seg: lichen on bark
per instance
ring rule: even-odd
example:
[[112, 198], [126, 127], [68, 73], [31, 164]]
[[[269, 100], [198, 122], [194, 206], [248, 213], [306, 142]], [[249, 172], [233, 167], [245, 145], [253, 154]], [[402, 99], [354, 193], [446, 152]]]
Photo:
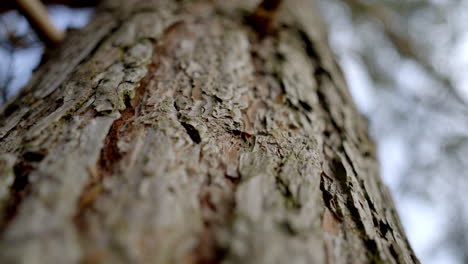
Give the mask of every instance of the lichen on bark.
[[313, 6], [308, 0], [294, 0], [283, 3], [268, 34], [259, 34], [246, 19], [259, 1], [104, 1], [94, 21], [63, 45], [56, 55], [40, 68], [24, 91], [2, 111], [0, 130], [0, 182], [5, 184], [0, 191], [0, 263], [365, 263], [417, 263], [400, 225], [389, 194], [379, 177], [373, 143], [367, 138], [366, 125], [353, 104], [342, 75], [326, 42], [326, 35]]

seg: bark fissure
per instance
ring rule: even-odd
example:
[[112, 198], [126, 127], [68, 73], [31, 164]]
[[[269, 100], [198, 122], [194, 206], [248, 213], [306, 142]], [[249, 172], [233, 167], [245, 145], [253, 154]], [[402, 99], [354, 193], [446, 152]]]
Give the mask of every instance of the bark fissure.
[[188, 123], [185, 122], [181, 122], [181, 124], [185, 129], [190, 138], [192, 139], [194, 143], [199, 144], [201, 141], [200, 135], [198, 130], [192, 125]]
[[2, 212], [0, 220], [0, 236], [8, 226], [17, 213], [18, 208], [22, 201], [28, 194], [31, 191], [29, 175], [31, 171], [33, 171], [36, 166], [37, 162], [39, 162], [43, 159], [45, 154], [41, 152], [25, 152], [13, 167], [13, 172], [15, 177], [12, 183], [9, 188], [9, 198], [6, 202], [4, 200], [1, 208]]
[[[125, 93], [121, 94], [125, 108], [124, 110], [119, 112], [120, 117], [114, 121], [104, 141], [104, 144], [101, 150], [98, 162], [95, 170], [92, 170], [90, 181], [84, 188], [78, 201], [78, 207], [74, 219], [76, 225], [82, 229], [86, 227], [85, 213], [91, 209], [94, 201], [99, 197], [100, 193], [104, 191], [102, 185], [104, 178], [118, 174], [121, 167], [121, 162], [126, 154], [118, 146], [119, 142], [127, 138], [132, 138], [135, 130], [142, 126], [137, 120], [142, 114], [140, 108], [144, 103], [142, 101], [148, 89], [151, 89], [153, 84], [149, 84], [156, 81], [155, 74], [158, 68], [159, 56], [164, 54], [164, 48], [159, 45], [152, 43], [154, 51], [150, 63], [146, 66], [147, 71], [144, 77], [136, 84], [136, 88], [131, 94]], [[168, 27], [165, 34], [167, 34], [176, 23]], [[133, 65], [127, 65], [131, 68]]]

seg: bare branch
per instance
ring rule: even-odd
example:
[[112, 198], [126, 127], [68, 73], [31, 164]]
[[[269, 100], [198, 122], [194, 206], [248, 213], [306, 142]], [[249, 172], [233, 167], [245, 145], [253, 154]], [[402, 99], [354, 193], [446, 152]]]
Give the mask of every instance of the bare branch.
[[38, 35], [45, 43], [49, 45], [53, 45], [58, 44], [62, 40], [64, 36], [63, 32], [59, 31], [53, 24], [48, 15], [45, 6], [38, 0], [15, 0], [19, 10], [27, 19], [30, 24], [34, 29]]
[[360, 0], [345, 0], [353, 10], [363, 12], [368, 16], [382, 24], [382, 27], [385, 34], [389, 39], [400, 54], [409, 58], [417, 62], [430, 74], [443, 85], [447, 88], [450, 94], [459, 102], [463, 105], [467, 104], [460, 96], [453, 82], [446, 76], [438, 71], [428, 59], [427, 57], [421, 54], [410, 40], [409, 36], [402, 32], [402, 29], [395, 26], [395, 22], [401, 20], [397, 18], [400, 16], [379, 4], [367, 4]]
[[273, 19], [282, 1], [283, 0], [263, 0], [254, 12], [251, 18], [251, 23], [254, 28], [260, 35], [264, 35], [266, 33], [270, 30], [272, 25]]
[[[99, 1], [100, 0], [44, 0], [40, 1], [42, 2], [46, 5], [63, 5], [75, 8], [84, 7], [92, 7], [97, 5]], [[15, 1], [0, 1], [0, 13], [1, 13], [16, 9]]]

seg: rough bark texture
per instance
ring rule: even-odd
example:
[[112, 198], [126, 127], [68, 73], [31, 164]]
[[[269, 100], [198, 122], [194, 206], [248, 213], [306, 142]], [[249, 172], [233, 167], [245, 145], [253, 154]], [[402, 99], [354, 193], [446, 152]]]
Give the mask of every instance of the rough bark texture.
[[95, 19], [83, 30], [73, 33], [51, 59], [39, 68], [29, 84], [18, 97], [2, 110], [0, 129], [0, 263], [418, 263], [405, 237], [387, 189], [380, 181], [373, 143], [368, 138], [365, 123], [355, 109], [345, 83], [326, 41], [326, 36], [312, 4], [306, 0], [285, 0], [268, 34], [260, 36], [250, 26], [247, 18], [259, 1], [180, 1], [166, 0], [114, 1], [103, 3]]

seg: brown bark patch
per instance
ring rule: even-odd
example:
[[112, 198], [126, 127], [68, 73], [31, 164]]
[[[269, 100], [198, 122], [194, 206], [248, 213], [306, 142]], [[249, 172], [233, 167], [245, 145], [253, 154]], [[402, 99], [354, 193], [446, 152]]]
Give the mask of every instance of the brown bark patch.
[[103, 190], [102, 186], [102, 182], [104, 178], [113, 174], [117, 168], [117, 164], [121, 161], [125, 154], [121, 152], [118, 146], [119, 141], [127, 139], [131, 139], [134, 132], [137, 128], [134, 120], [137, 117], [138, 113], [137, 109], [145, 91], [153, 78], [157, 67], [154, 63], [148, 64], [148, 70], [147, 74], [142, 80], [140, 84], [135, 90], [135, 95], [133, 99], [125, 98], [126, 109], [121, 112], [121, 117], [113, 123], [104, 141], [104, 145], [100, 154], [96, 169], [90, 170], [91, 180], [84, 189], [79, 199], [77, 212], [74, 219], [76, 225], [80, 228], [85, 228], [85, 214], [87, 210], [91, 208], [93, 203], [99, 196]]
[[329, 233], [335, 236], [339, 234], [340, 230], [340, 222], [329, 209], [326, 208], [324, 213], [323, 216], [322, 222], [322, 226], [325, 232]]
[[262, 37], [271, 31], [275, 16], [281, 4], [282, 0], [263, 0], [260, 5], [259, 5], [251, 16], [247, 19], [249, 24], [253, 27], [258, 34]]

